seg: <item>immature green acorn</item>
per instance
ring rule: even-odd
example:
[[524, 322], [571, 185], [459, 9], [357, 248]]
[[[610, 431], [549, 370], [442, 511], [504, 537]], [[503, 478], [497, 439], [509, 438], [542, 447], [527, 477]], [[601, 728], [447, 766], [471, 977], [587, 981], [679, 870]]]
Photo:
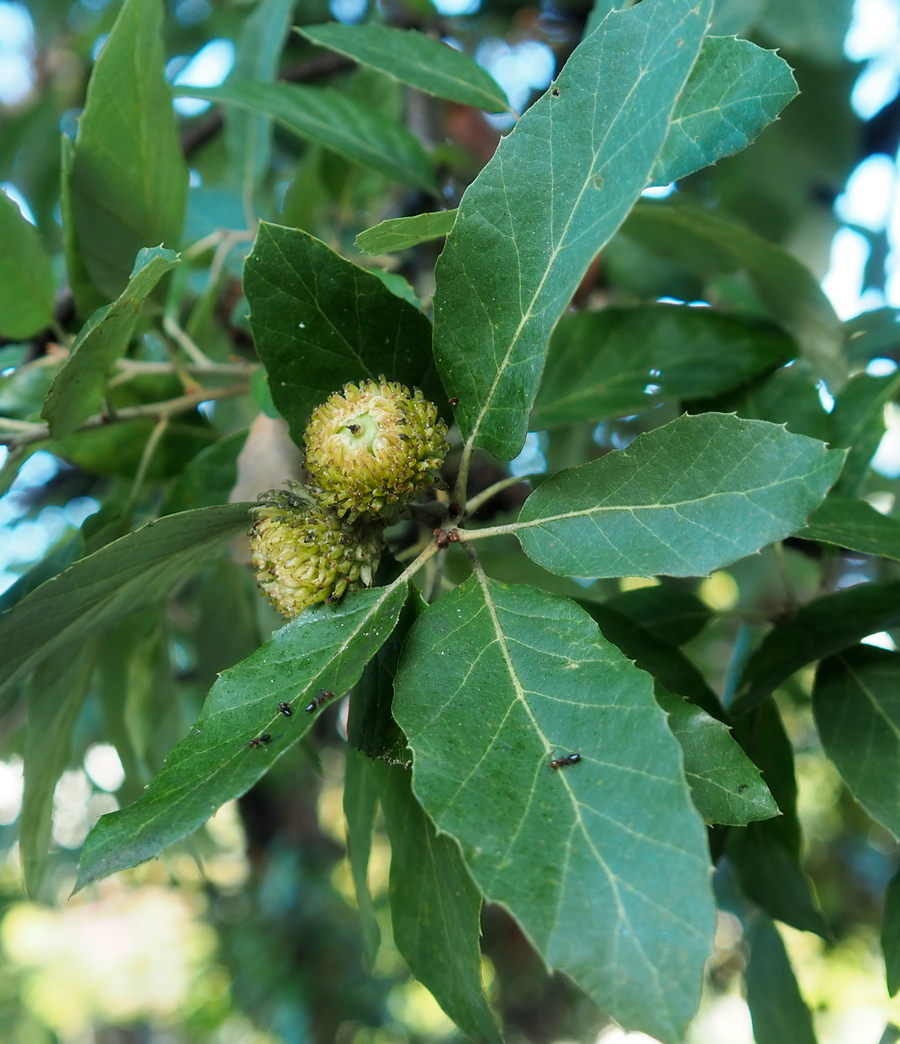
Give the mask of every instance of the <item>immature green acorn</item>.
[[382, 376], [378, 381], [368, 380], [357, 384], [349, 383], [314, 410], [305, 433], [306, 467], [309, 485], [315, 488], [318, 500], [349, 520], [365, 517], [389, 521], [421, 490], [435, 484], [449, 446], [445, 440], [447, 426], [438, 416], [437, 407], [416, 388], [412, 391], [397, 382], [389, 382]]
[[250, 533], [251, 557], [259, 585], [276, 608], [287, 618], [293, 618], [312, 605], [340, 598], [348, 591], [372, 584], [383, 544], [380, 528], [349, 526], [330, 509], [317, 503], [303, 488], [295, 485], [291, 491], [275, 490], [260, 495], [261, 505], [254, 510], [255, 521]]

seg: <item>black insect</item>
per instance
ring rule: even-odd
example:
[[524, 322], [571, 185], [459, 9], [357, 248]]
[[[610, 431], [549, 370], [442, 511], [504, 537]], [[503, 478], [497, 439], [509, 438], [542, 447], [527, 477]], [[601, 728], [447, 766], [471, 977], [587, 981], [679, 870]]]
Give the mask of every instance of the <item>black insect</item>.
[[737, 793], [743, 793], [749, 786], [749, 784], [743, 783], [737, 786]]
[[321, 690], [312, 701], [305, 708], [306, 713], [313, 713], [318, 706], [334, 698], [334, 692], [330, 690]]
[[287, 702], [280, 702], [277, 707], [278, 711], [285, 716], [291, 716], [292, 710], [290, 706]]
[[552, 758], [550, 762], [550, 768], [556, 770], [565, 766], [578, 763], [581, 759], [581, 753], [570, 753], [570, 754]]
[[249, 748], [260, 747], [270, 742], [272, 738], [270, 734], [266, 733], [257, 738], [251, 739], [248, 744]]

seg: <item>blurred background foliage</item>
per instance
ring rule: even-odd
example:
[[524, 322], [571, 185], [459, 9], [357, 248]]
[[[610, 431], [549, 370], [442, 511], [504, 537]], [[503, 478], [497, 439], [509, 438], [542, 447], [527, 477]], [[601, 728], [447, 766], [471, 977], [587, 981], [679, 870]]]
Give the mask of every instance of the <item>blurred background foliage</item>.
[[[410, 1044], [458, 1039], [458, 1033], [424, 988], [412, 981], [389, 936], [387, 842], [377, 833], [369, 873], [384, 944], [372, 969], [367, 964], [346, 853], [341, 796], [345, 707], [328, 708], [307, 741], [239, 802], [224, 807], [201, 832], [157, 861], [106, 881], [69, 903], [78, 847], [97, 816], [128, 801], [192, 721], [215, 674], [248, 654], [276, 622], [240, 566], [219, 562], [186, 586], [163, 619], [154, 611], [131, 617], [103, 639], [116, 650], [76, 723], [69, 767], [55, 791], [52, 857], [45, 908], [23, 899], [15, 838], [21, 795], [22, 709], [5, 709], [0, 725], [0, 1039], [23, 1044], [304, 1044]], [[824, 0], [813, 8], [780, 0], [718, 0], [715, 29], [777, 48], [795, 70], [802, 93], [750, 149], [678, 183], [679, 202], [717, 209], [794, 252], [821, 277], [841, 315], [878, 343], [887, 364], [900, 358], [891, 305], [899, 302], [891, 213], [900, 125], [900, 12], [894, 0]], [[415, 95], [287, 32], [288, 25], [373, 17], [449, 37], [493, 71], [520, 112], [549, 83], [589, 23], [614, 5], [603, 0], [543, 0], [303, 0], [291, 5], [235, 0], [168, 0], [164, 32], [170, 83], [210, 86], [265, 52], [284, 80], [340, 88], [404, 119], [441, 162], [441, 184], [449, 207], [492, 152], [507, 123], [467, 108]], [[275, 129], [270, 166], [249, 190], [222, 111], [182, 98], [180, 135], [192, 176], [179, 294], [190, 306], [186, 331], [213, 358], [252, 358], [239, 271], [258, 217], [304, 228], [365, 265], [352, 240], [380, 220], [425, 209], [420, 194]], [[806, 865], [834, 934], [827, 939], [783, 928], [782, 934], [823, 1042], [876, 1043], [888, 1018], [900, 1024], [900, 1007], [888, 998], [878, 940], [881, 899], [897, 861], [896, 844], [856, 804], [821, 751], [810, 709], [811, 676], [799, 674], [777, 696], [795, 752]], [[0, 180], [60, 258], [60, 136], [73, 137], [93, 61], [120, 8], [114, 0], [0, 2]], [[98, 432], [63, 459], [38, 451], [0, 501], [0, 580], [5, 588], [52, 548], [55, 572], [74, 556], [78, 527], [89, 542], [116, 513], [94, 514], [100, 500], [125, 512], [137, 463], [114, 434]], [[489, 907], [484, 918], [485, 980], [512, 1042], [623, 1040], [568, 980], [547, 974], [505, 912]], [[684, 648], [721, 691], [728, 691], [733, 648], [750, 635], [746, 620], [814, 596], [821, 573], [801, 545], [773, 550], [707, 580], [684, 583], [716, 613], [712, 624]], [[692, 268], [654, 252], [636, 237], [619, 236], [580, 291], [586, 295], [693, 300], [708, 292]], [[748, 1044], [753, 1035], [743, 997], [746, 948], [739, 919], [725, 913], [693, 1044]], [[164, 481], [189, 457], [197, 458], [209, 501], [228, 499], [240, 439], [204, 461], [206, 418], [199, 412], [170, 430], [154, 464], [168, 511], [195, 505], [197, 483]], [[52, 330], [39, 343], [0, 346], [0, 368], [43, 358], [23, 376], [0, 374], [0, 413], [24, 416], [43, 398], [56, 367]], [[805, 395], [812, 430], [826, 394], [795, 372], [758, 390], [770, 416], [781, 394], [798, 429]], [[585, 459], [584, 450], [545, 434], [531, 436], [521, 467]], [[435, 253], [427, 245], [389, 261], [425, 299]], [[890, 452], [898, 421], [889, 411], [884, 465], [869, 492], [892, 490]], [[221, 403], [217, 424], [238, 431], [252, 419], [245, 403]], [[738, 276], [714, 277], [713, 290], [734, 304], [750, 293]], [[625, 445], [641, 419], [606, 423], [602, 437], [608, 446]], [[843, 583], [876, 577], [872, 562], [843, 558]], [[64, 293], [56, 304], [59, 327], [77, 330], [72, 299]], [[110, 691], [128, 691], [126, 710], [110, 714]], [[646, 581], [595, 584], [604, 597]], [[718, 883], [724, 909], [734, 900], [726, 875]], [[141, 722], [139, 746], [126, 716]], [[491, 571], [503, 579], [499, 552]]]

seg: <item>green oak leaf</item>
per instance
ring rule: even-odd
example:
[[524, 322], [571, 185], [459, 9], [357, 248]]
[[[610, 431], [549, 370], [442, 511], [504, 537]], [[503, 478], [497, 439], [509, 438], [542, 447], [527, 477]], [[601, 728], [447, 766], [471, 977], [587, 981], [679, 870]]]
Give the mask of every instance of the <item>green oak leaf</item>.
[[790, 68], [776, 53], [732, 36], [707, 37], [674, 112], [665, 145], [651, 176], [652, 184], [665, 185], [747, 147], [758, 135], [799, 92]]
[[348, 855], [357, 901], [368, 968], [373, 968], [380, 945], [381, 934], [368, 883], [368, 870], [373, 830], [378, 804], [378, 795], [369, 759], [350, 746], [346, 753], [344, 786], [343, 791], [343, 809], [347, 827], [347, 841]]
[[93, 313], [76, 338], [67, 360], [53, 382], [41, 412], [55, 438], [62, 438], [71, 434], [86, 420], [102, 408], [105, 383], [116, 363], [125, 353], [132, 337], [144, 302], [163, 276], [180, 262], [179, 256], [172, 251], [159, 247], [139, 250], [128, 284], [116, 300]]
[[174, 89], [177, 96], [204, 98], [273, 119], [295, 134], [398, 181], [437, 195], [434, 173], [429, 157], [417, 139], [402, 125], [335, 89], [281, 83], [229, 82], [217, 87], [201, 88], [184, 86]]
[[555, 82], [521, 119], [461, 198], [457, 218], [436, 267], [434, 351], [447, 394], [460, 399], [456, 415], [465, 439], [505, 461], [522, 448], [551, 333], [592, 261], [620, 225], [644, 189], [668, 132], [670, 117], [698, 55], [711, 12], [712, 0], [646, 0], [626, 11], [613, 13], [575, 49]]
[[638, 437], [629, 447], [545, 480], [524, 504], [517, 523], [503, 529], [516, 533], [527, 555], [546, 569], [564, 576], [601, 577], [640, 575], [699, 576], [711, 572], [797, 531], [837, 477], [845, 452], [828, 449], [821, 443], [766, 422], [743, 420], [732, 415], [709, 413], [681, 418]]
[[860, 804], [896, 838], [900, 838], [900, 655], [877, 647], [858, 645], [819, 663], [813, 690], [813, 713], [825, 753], [833, 762]]
[[413, 216], [390, 219], [382, 222], [362, 232], [356, 237], [355, 244], [359, 249], [371, 255], [375, 255], [404, 250], [421, 243], [444, 237], [451, 231], [458, 211], [454, 210], [431, 212]]
[[900, 561], [900, 521], [893, 517], [885, 516], [863, 500], [833, 494], [828, 496], [809, 518], [805, 527], [797, 533], [798, 537], [830, 544], [865, 554], [875, 555]]
[[[223, 672], [211, 689], [200, 716], [190, 733], [170, 751], [162, 768], [136, 803], [101, 817], [85, 841], [75, 892], [93, 881], [159, 855], [168, 846], [199, 828], [222, 804], [245, 793], [274, 763], [308, 731], [316, 717], [303, 709], [320, 689], [344, 693], [357, 682], [365, 665], [393, 629], [407, 594], [404, 584], [349, 594], [337, 604], [311, 608], [281, 628], [270, 641], [241, 663]], [[278, 709], [281, 702], [288, 703], [294, 712], [288, 717]], [[267, 742], [250, 744], [264, 734], [272, 738]]]
[[669, 717], [669, 726], [682, 747], [686, 778], [691, 788], [692, 800], [706, 822], [742, 826], [752, 821], [768, 819], [779, 814], [778, 807], [760, 775], [759, 770], [731, 736], [728, 726], [682, 698], [657, 692], [657, 700]]
[[551, 339], [545, 371], [529, 423], [536, 429], [644, 412], [665, 399], [712, 397], [743, 383], [750, 378], [784, 364], [797, 355], [794, 341], [769, 323], [749, 321], [704, 309], [663, 304], [634, 307], [613, 307], [563, 316]]
[[332, 22], [319, 25], [297, 27], [296, 31], [312, 42], [344, 55], [380, 71], [403, 83], [432, 95], [475, 107], [492, 114], [511, 109], [506, 94], [489, 73], [471, 58], [455, 48], [413, 30], [405, 31], [374, 23], [351, 25]]
[[175, 583], [194, 573], [242, 530], [248, 528], [250, 504], [231, 504], [185, 512], [160, 518], [82, 558], [30, 592], [0, 618], [0, 693], [6, 691], [14, 682], [50, 654], [162, 598]]
[[481, 894], [473, 881], [454, 841], [444, 834], [438, 833], [412, 792], [409, 768], [372, 763], [392, 852], [390, 879], [391, 915], [394, 942], [416, 978], [427, 987], [444, 1010], [471, 1039], [486, 1044], [501, 1044], [502, 1038], [487, 1001], [481, 978], [480, 930]]
[[[439, 830], [455, 837], [474, 879], [486, 898], [508, 907], [549, 967], [566, 971], [625, 1028], [639, 1029], [674, 1044], [696, 1009], [713, 926], [706, 838], [683, 774], [680, 750], [652, 694], [652, 681], [603, 638], [587, 614], [571, 602], [524, 586], [510, 587], [477, 575], [427, 609], [410, 633], [396, 681], [394, 713], [414, 753], [413, 790]], [[550, 758], [579, 753], [580, 762], [551, 771]]]
[[0, 189], [0, 241], [4, 244], [0, 255], [0, 335], [14, 339], [27, 339], [46, 327], [53, 320], [56, 281], [50, 257], [36, 228], [24, 217], [16, 204]]
[[378, 277], [343, 258], [319, 240], [303, 231], [262, 222], [244, 269], [244, 288], [250, 307], [250, 322], [258, 352], [267, 370], [274, 403], [290, 425], [293, 437], [299, 441], [312, 410], [346, 382], [386, 377], [420, 389], [439, 404], [444, 400], [428, 348], [431, 330], [427, 318], [410, 303], [395, 296]]
[[165, 56], [161, 34], [163, 7], [161, 0], [126, 0], [93, 68], [71, 162], [68, 191], [78, 252], [88, 277], [105, 300], [114, 300], [126, 286], [138, 251], [150, 244], [177, 246], [181, 235], [188, 183], [188, 172], [180, 144], [171, 93], [164, 76]]

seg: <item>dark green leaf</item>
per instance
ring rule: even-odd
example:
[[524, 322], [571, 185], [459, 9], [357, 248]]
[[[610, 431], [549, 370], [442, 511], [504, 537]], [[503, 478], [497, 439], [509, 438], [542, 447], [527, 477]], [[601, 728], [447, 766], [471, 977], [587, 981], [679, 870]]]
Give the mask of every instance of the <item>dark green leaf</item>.
[[247, 441], [248, 431], [243, 429], [225, 436], [201, 451], [189, 461], [173, 484], [166, 498], [161, 514], [169, 514], [227, 502], [238, 478], [238, 457]]
[[683, 696], [715, 718], [723, 718], [724, 712], [717, 696], [711, 689], [696, 666], [676, 647], [611, 607], [611, 603], [601, 604], [587, 604], [583, 606], [597, 622], [605, 638], [612, 642], [640, 668], [648, 673], [669, 692]]
[[829, 927], [814, 895], [810, 881], [801, 864], [802, 836], [797, 811], [797, 788], [792, 747], [774, 701], [768, 701], [736, 723], [733, 734], [750, 758], [762, 771], [764, 780], [781, 813], [778, 817], [750, 823], [744, 828], [731, 828], [726, 839], [726, 852], [734, 868], [743, 892], [774, 918], [801, 930], [812, 931], [825, 938], [830, 938]]
[[447, 393], [460, 399], [456, 416], [465, 437], [505, 461], [518, 454], [525, 440], [528, 413], [538, 388], [549, 337], [593, 259], [619, 226], [645, 187], [668, 130], [669, 118], [699, 52], [712, 5], [710, 0], [646, 0], [629, 10], [611, 15], [574, 50], [556, 82], [525, 114], [462, 197], [457, 218], [435, 270], [435, 354]]
[[360, 918], [367, 961], [370, 970], [374, 964], [380, 944], [380, 928], [376, 917], [368, 884], [368, 870], [372, 836], [378, 802], [376, 785], [369, 760], [351, 746], [346, 753], [343, 808], [347, 826], [347, 839], [348, 854]]
[[431, 330], [428, 321], [420, 311], [394, 295], [376, 276], [356, 266], [307, 233], [262, 222], [244, 271], [244, 284], [251, 311], [250, 321], [259, 354], [267, 369], [274, 403], [288, 422], [295, 440], [300, 440], [312, 409], [347, 382], [380, 376], [420, 387], [430, 398], [439, 394], [439, 385], [428, 348]]
[[145, 299], [163, 276], [180, 262], [178, 255], [164, 248], [144, 248], [139, 251], [128, 284], [116, 301], [96, 311], [78, 334], [67, 361], [54, 380], [42, 412], [54, 437], [61, 438], [71, 434], [89, 417], [101, 410], [105, 383], [119, 358], [126, 352]]
[[665, 145], [651, 176], [652, 184], [665, 185], [747, 147], [798, 92], [790, 67], [775, 52], [764, 50], [749, 41], [736, 39], [732, 36], [707, 37], [675, 110]]
[[49, 654], [67, 645], [84, 640], [85, 636], [163, 597], [174, 583], [193, 573], [248, 525], [249, 504], [233, 504], [201, 509], [155, 520], [80, 560], [55, 577], [41, 584], [0, 619], [0, 693]]
[[418, 140], [401, 125], [334, 89], [279, 83], [228, 82], [216, 88], [178, 87], [175, 93], [180, 96], [201, 97], [239, 108], [254, 114], [271, 117], [289, 130], [404, 184], [412, 185], [432, 194], [437, 193], [431, 162]]
[[21, 213], [18, 206], [0, 189], [0, 243], [4, 244], [0, 256], [0, 334], [10, 338], [25, 339], [37, 333], [49, 324], [53, 318], [56, 281], [51, 262], [37, 230]]
[[60, 208], [62, 227], [62, 240], [68, 280], [75, 302], [77, 314], [82, 317], [88, 316], [109, 300], [108, 296], [100, 293], [92, 282], [80, 249], [73, 204], [72, 173], [75, 157], [75, 142], [64, 134], [61, 139]]
[[[404, 585], [349, 594], [338, 604], [311, 608], [281, 629], [248, 659], [222, 673], [207, 697], [201, 716], [186, 738], [171, 750], [162, 769], [136, 803], [101, 818], [86, 839], [75, 891], [92, 881], [159, 855], [169, 845], [193, 832], [225, 802], [244, 794], [309, 728], [316, 717], [303, 712], [312, 695], [323, 688], [342, 694], [356, 683], [365, 665], [393, 629], [407, 594]], [[294, 712], [288, 718], [277, 709], [280, 701], [289, 703]], [[249, 747], [251, 740], [270, 734], [272, 741]]]
[[706, 822], [742, 826], [752, 821], [767, 819], [778, 815], [778, 808], [767, 787], [760, 777], [759, 770], [733, 739], [727, 726], [696, 706], [679, 697], [657, 693], [657, 700], [669, 717], [669, 726], [682, 747], [685, 773], [694, 804]]
[[188, 174], [178, 137], [171, 95], [163, 74], [166, 59], [160, 34], [164, 5], [158, 0], [126, 0], [95, 64], [88, 87], [86, 103], [79, 124], [71, 170], [71, 205], [78, 251], [90, 279], [106, 300], [113, 300], [124, 290], [139, 250], [149, 245], [177, 246], [181, 233], [187, 190]]
[[457, 213], [455, 209], [386, 220], [356, 236], [355, 244], [359, 249], [371, 255], [404, 250], [421, 243], [446, 236], [452, 229]]
[[885, 961], [886, 981], [889, 994], [893, 997], [900, 989], [900, 871], [893, 877], [887, 889], [885, 897], [881, 943]]
[[297, 32], [311, 41], [383, 72], [401, 82], [430, 94], [495, 113], [507, 110], [511, 107], [505, 93], [489, 73], [468, 56], [452, 47], [415, 31], [403, 31], [374, 23], [351, 25], [332, 22], [321, 25], [297, 27]]
[[[621, 1024], [674, 1043], [696, 1010], [712, 926], [706, 839], [683, 775], [680, 751], [653, 696], [651, 679], [602, 638], [590, 618], [573, 603], [523, 586], [510, 587], [476, 576], [428, 608], [412, 629], [397, 678], [394, 713], [414, 752], [414, 790], [439, 830], [455, 836], [476, 882], [487, 898], [506, 905], [549, 966], [567, 971]], [[578, 752], [581, 762], [551, 771], [550, 758]]]
[[791, 619], [772, 629], [748, 661], [731, 710], [737, 715], [744, 713], [763, 700], [800, 668], [856, 644], [868, 635], [900, 625], [900, 582], [864, 584], [824, 596], [800, 608]]
[[900, 655], [880, 648], [860, 645], [822, 661], [818, 667], [813, 692], [813, 707], [816, 723], [825, 753], [832, 760], [860, 804], [896, 837], [900, 837]]
[[[249, 81], [271, 83], [278, 72], [278, 61], [287, 35], [294, 6], [293, 0], [265, 0], [244, 20], [234, 62], [228, 81]], [[225, 137], [232, 169], [244, 191], [252, 192], [253, 187], [269, 168], [272, 129], [270, 116], [252, 114], [238, 107], [228, 112], [225, 131]]]
[[900, 561], [900, 521], [882, 514], [866, 502], [855, 498], [830, 495], [811, 515], [806, 525], [797, 535], [802, 538], [831, 544], [854, 551], [888, 558]]
[[551, 571], [567, 576], [600, 577], [662, 574], [687, 577], [707, 574], [795, 532], [823, 497], [840, 470], [844, 453], [825, 449], [823, 444], [762, 421], [746, 421], [730, 415], [705, 414], [683, 417], [638, 437], [628, 448], [549, 478], [528, 498], [513, 528], [530, 558]]
[[753, 1025], [754, 1038], [757, 1044], [817, 1044], [811, 1013], [802, 997], [782, 939], [772, 921], [762, 913], [755, 912], [746, 926], [745, 936], [751, 950], [746, 972], [747, 1001]]
[[667, 258], [675, 259], [706, 276], [743, 271], [765, 307], [793, 336], [817, 372], [836, 390], [846, 375], [843, 355], [844, 330], [833, 308], [812, 272], [785, 250], [745, 229], [699, 208], [644, 203], [636, 208], [623, 226], [622, 232]]
[[877, 377], [862, 373], [852, 377], [837, 396], [830, 418], [832, 430], [831, 445], [849, 448], [845, 466], [836, 486], [836, 492], [852, 497], [858, 494], [867, 474], [870, 461], [877, 449], [885, 432], [884, 408], [897, 394], [900, 384], [900, 375]]
[[720, 394], [753, 376], [788, 362], [798, 351], [793, 341], [769, 324], [748, 322], [704, 309], [667, 305], [632, 307], [616, 307], [564, 316], [552, 336], [545, 372], [530, 421], [534, 429], [643, 412], [668, 398], [697, 398]]
[[500, 1044], [502, 1039], [482, 986], [479, 948], [481, 896], [469, 873], [453, 839], [437, 832], [411, 791], [409, 768], [372, 764], [379, 784], [380, 798], [392, 851], [390, 885], [393, 938], [414, 976], [429, 989], [443, 1009], [471, 1039], [486, 1044]]
[[658, 583], [653, 585], [625, 591], [607, 600], [606, 605], [617, 612], [626, 616], [656, 637], [673, 645], [684, 644], [701, 632], [713, 616], [708, 606], [695, 595], [670, 583]]
[[35, 672], [28, 689], [28, 718], [24, 755], [24, 786], [19, 835], [23, 876], [26, 892], [32, 900], [45, 899], [42, 893], [51, 833], [54, 791], [60, 776], [68, 766], [73, 728], [87, 694], [97, 650], [96, 641], [91, 640], [75, 651], [67, 650], [48, 659]]

